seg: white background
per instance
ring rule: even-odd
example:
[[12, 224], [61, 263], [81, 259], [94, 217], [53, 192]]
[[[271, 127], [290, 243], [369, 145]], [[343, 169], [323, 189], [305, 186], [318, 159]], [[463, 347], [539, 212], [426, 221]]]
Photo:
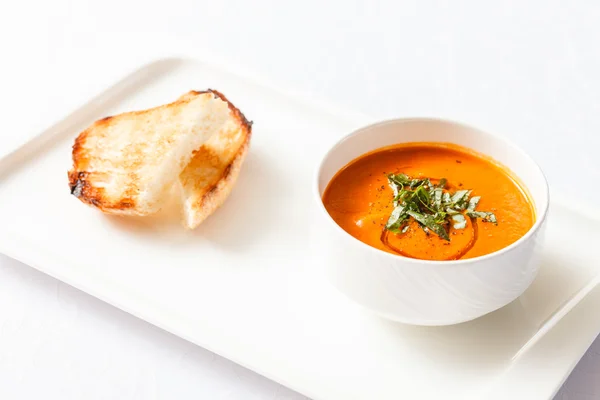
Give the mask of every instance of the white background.
[[[115, 56], [114, 46], [127, 47], [133, 56], [138, 50], [135, 44], [159, 33], [184, 38], [197, 44], [198, 55], [208, 51], [245, 70], [268, 77], [270, 82], [377, 117], [432, 115], [458, 119], [483, 128], [492, 128], [516, 141], [541, 163], [553, 187], [590, 204], [598, 204], [600, 172], [600, 49], [600, 2], [522, 1], [338, 1], [209, 1], [171, 0], [167, 2], [109, 0], [93, 2], [58, 0], [51, 2], [40, 0], [4, 3], [0, 15], [0, 104], [1, 108], [0, 155], [53, 122], [105, 86], [124, 61]], [[247, 370], [151, 326], [17, 262], [0, 255], [0, 399], [50, 398], [71, 399], [300, 399], [304, 398]], [[600, 342], [595, 342], [556, 398], [560, 399], [600, 399]]]

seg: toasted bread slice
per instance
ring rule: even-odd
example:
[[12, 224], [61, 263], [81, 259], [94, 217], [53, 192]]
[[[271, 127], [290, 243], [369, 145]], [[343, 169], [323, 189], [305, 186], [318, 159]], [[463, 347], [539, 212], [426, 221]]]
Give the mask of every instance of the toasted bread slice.
[[68, 175], [71, 193], [82, 201], [107, 213], [143, 216], [158, 212], [167, 196], [167, 192], [190, 161], [195, 151], [205, 143], [213, 133], [218, 132], [230, 121], [229, 104], [213, 92], [204, 92], [192, 97], [181, 98], [172, 103], [143, 111], [129, 112], [97, 121], [79, 135], [72, 149], [73, 167]]
[[[183, 222], [187, 228], [192, 229], [196, 227], [218, 208], [222, 205], [232, 190], [249, 147], [251, 135], [251, 124], [237, 108], [220, 93], [216, 91], [211, 91], [229, 104], [230, 116], [226, 124], [205, 143], [195, 154], [191, 162], [179, 176], [183, 208]], [[192, 98], [200, 94], [192, 91], [185, 95], [181, 99]]]

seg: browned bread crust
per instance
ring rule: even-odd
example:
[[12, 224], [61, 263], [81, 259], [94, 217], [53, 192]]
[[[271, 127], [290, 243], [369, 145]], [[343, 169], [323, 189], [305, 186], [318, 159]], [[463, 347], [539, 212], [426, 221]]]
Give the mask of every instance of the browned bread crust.
[[[231, 113], [232, 121], [229, 125], [217, 133], [198, 150], [190, 163], [182, 173], [179, 180], [182, 190], [184, 213], [184, 225], [190, 229], [196, 227], [224, 203], [231, 192], [239, 174], [242, 165], [248, 151], [252, 134], [252, 122], [248, 121], [242, 112], [236, 107], [221, 93], [215, 90], [209, 90], [228, 104]], [[191, 91], [181, 98], [197, 95], [202, 92]]]

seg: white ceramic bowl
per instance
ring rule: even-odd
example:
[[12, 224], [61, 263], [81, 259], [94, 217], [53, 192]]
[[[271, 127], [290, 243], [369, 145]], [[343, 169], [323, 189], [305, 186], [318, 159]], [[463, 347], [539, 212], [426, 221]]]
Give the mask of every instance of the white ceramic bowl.
[[[339, 141], [324, 157], [317, 170], [315, 186], [315, 195], [319, 208], [315, 242], [330, 282], [348, 297], [383, 317], [405, 323], [419, 325], [449, 325], [474, 319], [506, 305], [522, 294], [532, 282], [539, 269], [539, 253], [544, 232], [549, 199], [547, 182], [539, 166], [521, 149], [504, 139], [458, 123], [433, 119], [397, 119], [374, 124], [354, 131]], [[323, 205], [322, 196], [329, 182], [340, 169], [359, 156], [382, 147], [407, 142], [450, 142], [469, 148], [489, 156], [510, 169], [528, 189], [534, 203], [536, 218], [534, 226], [518, 241], [499, 251], [477, 258], [453, 261], [429, 261], [407, 258], [378, 250], [352, 237], [334, 222]]]

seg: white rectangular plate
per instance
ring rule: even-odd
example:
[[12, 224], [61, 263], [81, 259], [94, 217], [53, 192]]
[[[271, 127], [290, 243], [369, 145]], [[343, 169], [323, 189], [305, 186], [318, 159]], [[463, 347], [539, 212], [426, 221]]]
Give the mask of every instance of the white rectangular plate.
[[[559, 204], [552, 204], [543, 267], [538, 278], [522, 297], [501, 310], [471, 322], [450, 327], [412, 327], [384, 321], [361, 310], [329, 287], [319, 272], [319, 255], [312, 250], [310, 236], [314, 207], [310, 187], [313, 169], [320, 154], [331, 142], [357, 126], [340, 117], [200, 61], [170, 57], [144, 66], [46, 132], [0, 161], [0, 251], [148, 321], [316, 399], [483, 398], [551, 398], [600, 329], [600, 313], [589, 311], [600, 304], [600, 296], [592, 288], [600, 266], [595, 252], [600, 240], [600, 224]], [[176, 210], [167, 210], [154, 217], [141, 219], [106, 216], [82, 204], [69, 193], [66, 173], [71, 163], [70, 149], [76, 135], [95, 119], [127, 110], [139, 109], [170, 102], [188, 90], [209, 87], [221, 90], [255, 122], [251, 150], [234, 191], [224, 206], [193, 232], [183, 230]]]

